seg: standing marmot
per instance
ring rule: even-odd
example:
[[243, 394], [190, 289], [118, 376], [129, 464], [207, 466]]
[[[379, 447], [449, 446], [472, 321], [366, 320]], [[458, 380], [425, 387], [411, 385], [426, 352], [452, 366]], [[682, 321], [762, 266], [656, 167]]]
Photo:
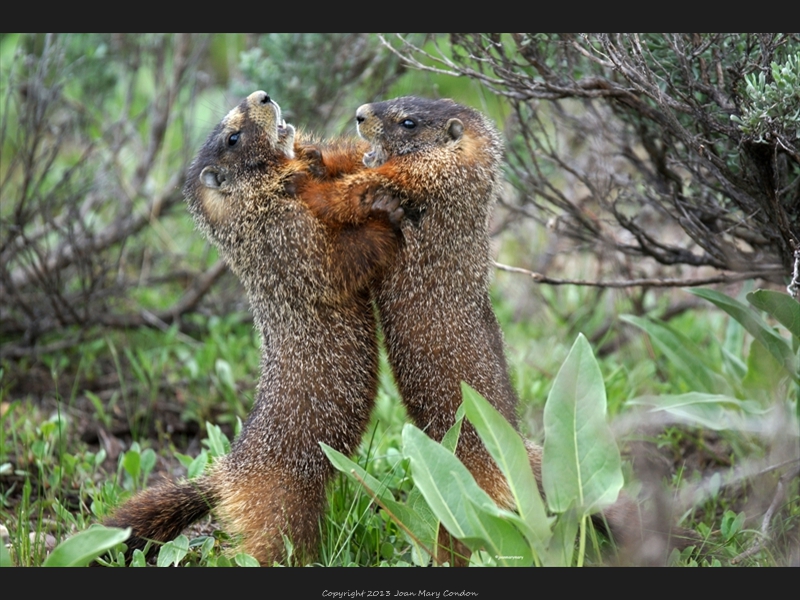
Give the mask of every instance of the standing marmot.
[[[189, 169], [184, 191], [190, 210], [205, 234], [219, 247], [225, 259], [244, 284], [262, 340], [261, 374], [254, 406], [229, 454], [214, 464], [206, 475], [191, 481], [163, 482], [136, 495], [105, 522], [109, 525], [134, 528], [130, 548], [143, 547], [147, 539], [167, 541], [214, 506], [232, 533], [242, 535], [243, 549], [266, 565], [285, 556], [282, 534], [290, 536], [301, 559], [313, 556], [318, 545], [319, 519], [325, 505], [325, 484], [333, 471], [318, 442], [323, 442], [348, 455], [357, 448], [368, 421], [377, 388], [376, 326], [369, 296], [368, 282], [392, 261], [400, 240], [394, 222], [402, 212], [386, 197], [379, 199], [374, 209], [370, 195], [348, 204], [346, 218], [324, 221], [325, 202], [304, 201], [288, 193], [301, 187], [314, 197], [308, 162], [293, 158], [294, 129], [282, 121], [279, 107], [263, 92], [255, 92], [230, 112], [212, 132]], [[327, 155], [354, 156], [353, 146], [326, 148]]]
[[[359, 134], [373, 145], [364, 162], [389, 181], [385, 188], [404, 197], [403, 206], [409, 215], [418, 214], [418, 222], [406, 221], [403, 226], [404, 248], [374, 290], [389, 358], [404, 402], [415, 423], [438, 441], [455, 422], [456, 411], [462, 400], [460, 381], [465, 381], [486, 398], [516, 429], [518, 400], [510, 382], [501, 330], [494, 314], [488, 291], [491, 279], [489, 219], [501, 182], [502, 143], [496, 128], [482, 114], [447, 99], [435, 100], [407, 97], [360, 106], [356, 114]], [[485, 448], [471, 424], [464, 423], [456, 453], [480, 485], [500, 506], [514, 506], [505, 478]], [[540, 469], [540, 448], [533, 448], [535, 470]], [[456, 556], [450, 563], [462, 564]]]

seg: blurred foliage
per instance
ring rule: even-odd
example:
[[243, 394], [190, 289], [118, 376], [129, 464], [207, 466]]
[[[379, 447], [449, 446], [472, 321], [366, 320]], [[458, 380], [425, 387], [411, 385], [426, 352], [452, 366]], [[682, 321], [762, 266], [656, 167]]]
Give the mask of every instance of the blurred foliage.
[[245, 96], [255, 89], [263, 89], [279, 102], [287, 120], [314, 132], [331, 131], [351, 122], [357, 105], [386, 96], [392, 86], [406, 70], [397, 56], [388, 52], [375, 34], [337, 34], [323, 33], [273, 34], [260, 34], [252, 48], [241, 53], [239, 66], [245, 80], [234, 84], [234, 90], [238, 96]]

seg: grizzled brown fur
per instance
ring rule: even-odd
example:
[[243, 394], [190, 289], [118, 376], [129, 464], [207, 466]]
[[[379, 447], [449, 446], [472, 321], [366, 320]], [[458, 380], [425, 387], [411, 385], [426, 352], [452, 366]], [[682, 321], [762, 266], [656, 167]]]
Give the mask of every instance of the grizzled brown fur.
[[[455, 413], [462, 400], [460, 381], [465, 381], [489, 400], [513, 426], [517, 427], [517, 399], [509, 378], [501, 330], [494, 314], [488, 291], [491, 279], [489, 220], [501, 183], [502, 142], [496, 129], [482, 114], [447, 99], [437, 100], [407, 97], [360, 106], [356, 114], [360, 136], [372, 144], [372, 151], [364, 157], [373, 177], [379, 175], [386, 180], [384, 188], [403, 198], [402, 205], [408, 215], [417, 215], [416, 222], [409, 218], [402, 224], [405, 243], [396, 260], [374, 289], [389, 357], [404, 402], [414, 422], [438, 441], [455, 421]], [[456, 453], [484, 490], [498, 503], [510, 508], [513, 504], [505, 478], [486, 450], [472, 425], [464, 424]], [[529, 445], [538, 472], [540, 448]]]
[[[133, 527], [132, 547], [142, 547], [147, 538], [165, 542], [214, 506], [232, 533], [241, 535], [243, 548], [265, 565], [285, 557], [282, 534], [291, 537], [300, 558], [312, 558], [318, 545], [319, 518], [325, 507], [325, 484], [333, 470], [318, 444], [323, 442], [346, 454], [354, 452], [365, 430], [377, 389], [376, 327], [367, 283], [391, 262], [398, 246], [396, 218], [402, 212], [387, 199], [361, 196], [334, 219], [324, 219], [327, 208], [316, 193], [312, 156], [293, 157], [294, 128], [283, 123], [278, 106], [263, 92], [256, 92], [231, 111], [209, 136], [189, 170], [184, 191], [190, 210], [202, 230], [218, 247], [246, 288], [262, 343], [261, 374], [254, 406], [229, 454], [218, 461], [206, 475], [192, 481], [162, 483], [132, 498], [106, 523]], [[325, 148], [328, 157], [342, 156], [343, 164], [358, 153], [350, 146]], [[300, 188], [312, 199], [308, 202], [293, 195]]]

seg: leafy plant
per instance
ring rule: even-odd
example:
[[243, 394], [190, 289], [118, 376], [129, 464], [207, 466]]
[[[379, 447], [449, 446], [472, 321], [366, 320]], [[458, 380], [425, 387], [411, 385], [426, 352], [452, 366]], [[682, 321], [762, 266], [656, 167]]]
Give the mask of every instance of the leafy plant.
[[[586, 339], [579, 336], [554, 383], [546, 407], [546, 431], [560, 440], [544, 448], [543, 473], [550, 511], [558, 514], [555, 520], [547, 515], [531, 469], [526, 448], [520, 436], [496, 410], [474, 390], [463, 384], [463, 410], [507, 479], [514, 502], [514, 512], [501, 508], [479, 487], [467, 469], [453, 454], [459, 419], [440, 445], [412, 424], [403, 427], [403, 454], [409, 459], [415, 485], [424, 500], [399, 504], [381, 483], [347, 458], [324, 446], [334, 466], [364, 486], [376, 500], [390, 512], [414, 543], [433, 551], [427, 544], [436, 540], [438, 527], [442, 526], [467, 545], [480, 563], [511, 566], [571, 564], [576, 533], [581, 531], [578, 565], [584, 562], [586, 517], [614, 501], [622, 485], [619, 450], [605, 420], [605, 391], [599, 369]], [[433, 514], [438, 521], [432, 525], [428, 514]]]
[[770, 399], [778, 400], [782, 397], [791, 402], [793, 395], [797, 415], [800, 356], [798, 349], [800, 345], [800, 304], [787, 295], [767, 290], [759, 290], [748, 294], [747, 299], [752, 306], [762, 309], [784, 326], [790, 334], [789, 338], [782, 336], [751, 308], [728, 296], [709, 289], [693, 289], [688, 292], [711, 302], [727, 313], [754, 338], [748, 354], [743, 361], [724, 348], [719, 351], [727, 355], [728, 360], [715, 364], [708, 358], [708, 354], [665, 325], [652, 320], [624, 315], [624, 320], [646, 331], [655, 345], [661, 349], [693, 391], [677, 395], [650, 396], [633, 400], [632, 404], [647, 404], [681, 419], [715, 429], [739, 428], [743, 429], [758, 428], [751, 420], [742, 420], [745, 416], [761, 418], [768, 412]]
[[[683, 393], [638, 397], [629, 401], [630, 406], [647, 406], [651, 416], [663, 416], [662, 423], [683, 423], [726, 433], [748, 443], [759, 441], [773, 458], [766, 462], [751, 459], [726, 472], [718, 472], [699, 482], [685, 486], [680, 495], [681, 508], [690, 511], [706, 500], [714, 500], [723, 487], [739, 487], [742, 480], [775, 470], [785, 472], [775, 489], [771, 505], [778, 507], [800, 472], [800, 462], [797, 458], [800, 431], [800, 304], [788, 295], [768, 290], [758, 290], [745, 295], [750, 306], [714, 290], [696, 289], [689, 292], [711, 302], [732, 317], [728, 340], [720, 346], [712, 337], [710, 343], [723, 360], [715, 361], [708, 358], [709, 353], [692, 344], [675, 344], [678, 335], [664, 324], [628, 316], [625, 320], [645, 330], [656, 347], [662, 349], [672, 366], [686, 381], [695, 383], [699, 389]], [[760, 532], [749, 549], [731, 554], [728, 558], [734, 562], [758, 553], [765, 542], [773, 537], [769, 527], [776, 508], [771, 508], [763, 518]], [[741, 531], [746, 512], [727, 510], [721, 517], [722, 544], [728, 544]], [[745, 356], [737, 355], [745, 347], [742, 336], [734, 331], [738, 327], [753, 337]], [[772, 318], [785, 330], [785, 334], [771, 325], [760, 311]], [[723, 388], [716, 387], [718, 382], [724, 382]], [[792, 511], [790, 501], [786, 510]]]

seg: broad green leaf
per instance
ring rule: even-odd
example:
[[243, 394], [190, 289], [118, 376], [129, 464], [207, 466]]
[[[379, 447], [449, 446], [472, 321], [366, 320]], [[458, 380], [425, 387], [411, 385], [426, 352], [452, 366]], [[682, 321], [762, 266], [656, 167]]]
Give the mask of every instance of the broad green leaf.
[[796, 338], [800, 339], [800, 304], [787, 294], [771, 290], [757, 290], [746, 295], [746, 297], [749, 302], [756, 307], [768, 313], [790, 331]]
[[708, 394], [700, 392], [690, 392], [685, 394], [675, 395], [645, 396], [629, 400], [628, 405], [650, 406], [652, 412], [662, 411], [677, 417], [679, 420], [715, 430], [724, 430], [729, 429], [758, 431], [763, 428], [762, 420], [758, 418], [754, 419], [748, 417], [759, 417], [766, 413], [754, 401], [744, 401], [724, 395]]
[[61, 503], [58, 499], [54, 499], [53, 508], [59, 518], [77, 528], [80, 527], [74, 515], [65, 507]]
[[194, 458], [188, 466], [187, 471], [187, 479], [193, 479], [203, 474], [209, 462], [209, 456], [207, 450], [203, 449], [196, 458]]
[[180, 463], [183, 467], [188, 469], [191, 464], [196, 458], [189, 455], [183, 454], [179, 452], [174, 452], [173, 455]]
[[413, 425], [405, 424], [402, 434], [404, 454], [410, 458], [414, 481], [434, 513], [449, 532], [469, 545], [468, 540], [478, 539], [480, 533], [474, 530], [467, 518], [466, 502], [473, 502], [476, 507], [495, 515], [500, 515], [501, 511], [487, 494], [480, 488], [464, 465], [452, 454]]
[[216, 359], [215, 364], [215, 370], [218, 378], [229, 390], [234, 391], [236, 390], [236, 385], [231, 366], [228, 362], [222, 359]]
[[137, 481], [141, 470], [140, 467], [140, 453], [136, 450], [128, 450], [123, 457], [123, 466], [126, 472], [132, 477], [134, 481]]
[[252, 556], [246, 553], [238, 553], [234, 558], [234, 562], [241, 567], [260, 567], [260, 563]]
[[[146, 557], [143, 551], [139, 549], [135, 549], [133, 553], [131, 558], [130, 565], [132, 567], [147, 567]], [[124, 556], [122, 560], [124, 561]]]
[[662, 323], [646, 318], [642, 318], [630, 315], [621, 315], [621, 319], [640, 328], [648, 334], [652, 342], [667, 358], [677, 369], [678, 374], [686, 383], [690, 390], [712, 393], [731, 392], [730, 388], [723, 378], [716, 373], [705, 357], [703, 352], [693, 342], [683, 335]]
[[489, 551], [500, 566], [531, 566], [533, 562], [531, 547], [517, 528], [508, 520], [496, 515], [491, 514], [468, 500], [464, 505], [467, 520], [475, 534], [475, 538], [462, 540], [469, 546], [476, 548], [483, 546]]
[[358, 483], [358, 478], [353, 477], [353, 473], [357, 474], [368, 488], [383, 502], [394, 502], [394, 498], [391, 493], [387, 484], [382, 483], [356, 463], [343, 454], [324, 443], [320, 442], [321, 448], [335, 468], [345, 474]]
[[539, 556], [543, 556], [551, 535], [550, 523], [531, 468], [528, 453], [521, 437], [498, 411], [474, 389], [462, 381], [463, 404], [467, 418], [474, 426], [490, 454], [500, 468], [507, 480], [518, 511], [525, 525], [525, 529]]
[[[792, 377], [797, 381], [798, 377], [795, 357], [787, 341], [783, 338], [770, 327], [750, 308], [734, 299], [715, 291], [703, 288], [686, 290], [711, 302], [734, 318], [773, 355]], [[764, 301], [763, 295], [757, 301]]]
[[725, 373], [732, 376], [735, 381], [739, 381], [745, 376], [747, 368], [744, 360], [741, 358], [744, 354], [745, 340], [745, 329], [734, 319], [728, 319], [727, 322], [724, 341], [721, 349], [724, 369]]
[[544, 410], [545, 443], [543, 453], [542, 479], [548, 504], [553, 512], [564, 513], [573, 503], [580, 514], [589, 514], [614, 502], [623, 484], [620, 455], [612, 433], [606, 422], [606, 396], [602, 376], [588, 341], [580, 333], [555, 379]]
[[412, 558], [415, 565], [426, 566], [430, 563], [431, 558], [429, 551], [435, 548], [439, 524], [439, 520], [431, 510], [419, 489], [415, 486], [408, 494], [406, 506], [411, 512], [413, 519], [406, 517], [403, 521], [417, 540], [413, 539], [405, 530], [403, 533], [412, 545]]
[[727, 541], [734, 537], [741, 530], [745, 520], [745, 513], [741, 512], [737, 514], [729, 510], [726, 510], [720, 523], [720, 531], [724, 539]]
[[445, 434], [441, 442], [442, 447], [454, 454], [456, 449], [462, 426], [464, 417], [464, 409], [463, 404], [458, 407], [455, 417], [455, 421]]
[[220, 427], [209, 422], [206, 422], [207, 432], [207, 439], [203, 442], [208, 448], [210, 453], [213, 458], [219, 458], [229, 453], [230, 451], [230, 442], [227, 437], [222, 431]]
[[98, 525], [72, 536], [57, 546], [44, 562], [42, 566], [63, 567], [80, 567], [85, 566], [93, 560], [118, 544], [123, 542], [131, 536], [131, 528], [124, 529], [107, 527]]
[[180, 561], [185, 557], [189, 550], [189, 541], [187, 537], [182, 534], [175, 539], [164, 544], [159, 551], [157, 562], [157, 567], [167, 567], [171, 565], [177, 566]]

